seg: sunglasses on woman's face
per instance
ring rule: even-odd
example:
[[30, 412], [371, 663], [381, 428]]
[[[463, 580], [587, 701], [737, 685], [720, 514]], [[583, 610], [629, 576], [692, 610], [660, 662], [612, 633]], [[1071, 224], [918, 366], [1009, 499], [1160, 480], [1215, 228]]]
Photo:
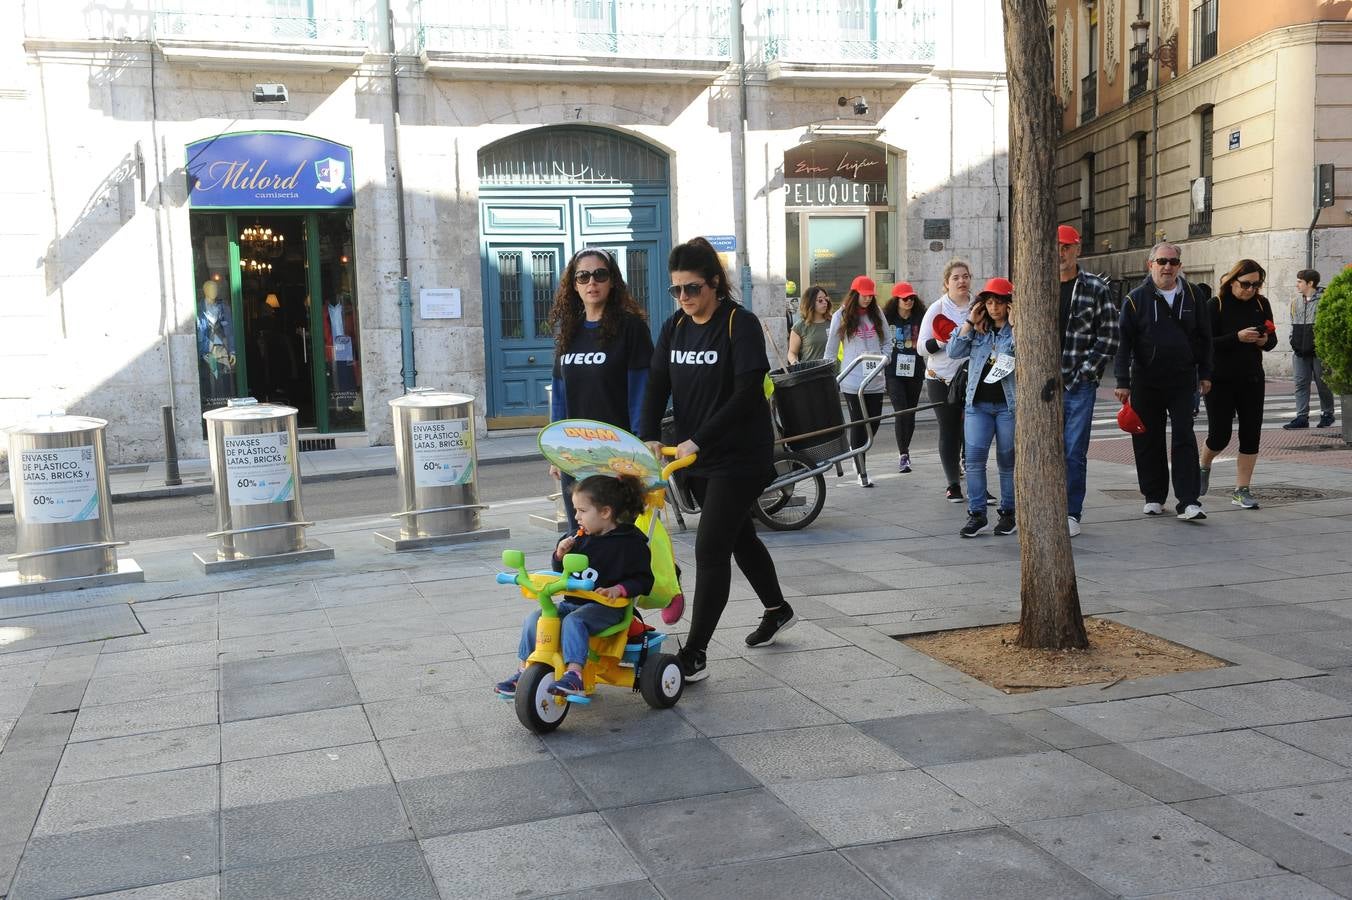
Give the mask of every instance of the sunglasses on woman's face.
[[611, 273], [607, 268], [599, 267], [593, 270], [577, 270], [574, 275], [575, 283], [584, 285], [589, 283], [594, 279], [599, 285], [609, 281]]
[[1257, 290], [1263, 283], [1262, 279], [1241, 280], [1237, 279], [1235, 283], [1237, 286], [1246, 290]]
[[679, 300], [684, 292], [684, 297], [692, 298], [698, 295], [706, 285], [705, 281], [687, 283], [683, 285], [670, 285], [668, 289], [669, 295], [675, 300]]

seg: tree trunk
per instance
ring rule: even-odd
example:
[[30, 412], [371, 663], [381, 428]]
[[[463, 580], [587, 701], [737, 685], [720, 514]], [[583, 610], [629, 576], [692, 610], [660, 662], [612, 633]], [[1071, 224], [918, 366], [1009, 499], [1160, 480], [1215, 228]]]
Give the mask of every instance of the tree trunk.
[[1055, 147], [1060, 115], [1053, 85], [1053, 67], [1047, 25], [1048, 0], [1003, 0], [1006, 54], [1010, 92], [1010, 163], [1012, 188], [1014, 323], [1018, 362], [1016, 405], [1016, 498], [1021, 554], [1021, 614], [1017, 645], [1025, 647], [1060, 649], [1088, 647], [1079, 600], [1067, 520], [1062, 394], [1060, 372], [1059, 281], [1056, 244]]

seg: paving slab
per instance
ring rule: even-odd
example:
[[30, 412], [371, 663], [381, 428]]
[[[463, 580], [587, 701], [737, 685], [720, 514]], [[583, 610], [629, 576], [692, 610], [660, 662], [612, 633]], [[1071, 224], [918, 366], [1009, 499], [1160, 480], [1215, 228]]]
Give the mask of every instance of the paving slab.
[[558, 762], [544, 760], [530, 763], [466, 771], [400, 782], [399, 788], [416, 834], [422, 839], [458, 832], [490, 828], [544, 818], [594, 811], [596, 807]]
[[1091, 813], [1083, 815], [1018, 824], [1016, 828], [1039, 846], [1112, 893], [1133, 896], [1195, 888], [1281, 873], [1274, 862], [1167, 806], [1145, 806]]
[[1099, 810], [1153, 804], [1152, 798], [1060, 750], [1041, 753], [967, 761], [927, 767], [927, 774], [1006, 823], [1073, 815]]
[[1219, 796], [1174, 804], [1175, 809], [1273, 860], [1286, 869], [1300, 873], [1352, 864], [1352, 856], [1302, 831], [1264, 813], [1235, 797]]
[[731, 694], [703, 693], [696, 684], [684, 693], [675, 710], [704, 736], [717, 736], [837, 723], [841, 720], [834, 714], [788, 687], [739, 692]]
[[827, 849], [827, 842], [764, 788], [607, 810], [602, 812], [606, 821], [651, 876], [683, 873], [720, 865], [787, 856]]
[[1352, 897], [1352, 865], [1310, 872], [1307, 877], [1321, 885], [1335, 892], [1339, 897]]
[[863, 722], [858, 726], [863, 732], [889, 747], [915, 765], [922, 766], [1051, 750], [1047, 744], [986, 713], [968, 709], [907, 716]]
[[1223, 792], [1232, 792], [1336, 780], [1352, 775], [1347, 768], [1253, 731], [1242, 730], [1129, 743], [1128, 748], [1192, 779], [1212, 786]]
[[1288, 874], [1261, 878], [1182, 891], [1150, 895], [1153, 900], [1337, 900], [1341, 895], [1328, 891], [1306, 877]]
[[1097, 746], [1069, 749], [1068, 753], [1118, 780], [1163, 802], [1170, 803], [1215, 796], [1220, 793], [1220, 789], [1193, 779], [1119, 744], [1106, 744]]
[[1352, 767], [1352, 717], [1336, 719], [1329, 719], [1257, 728], [1256, 731], [1346, 767]]
[[1024, 711], [996, 716], [999, 720], [1007, 723], [1055, 748], [1065, 750], [1082, 747], [1109, 744], [1109, 740], [1102, 735], [1074, 723], [1050, 710], [1044, 709], [1032, 709]]
[[912, 768], [911, 764], [894, 751], [850, 725], [841, 724], [800, 728], [715, 738], [714, 743], [744, 769], [768, 785], [780, 782], [840, 777]]
[[251, 868], [226, 870], [222, 876], [222, 900], [250, 900], [261, 897], [281, 897], [296, 900], [440, 900], [434, 882], [416, 843], [407, 842], [377, 845], [272, 863]]
[[219, 800], [219, 771], [214, 765], [195, 768], [135, 775], [96, 781], [54, 785], [49, 791], [33, 832], [35, 836], [45, 836], [217, 812]]
[[553, 895], [549, 900], [664, 900], [649, 880], [627, 882], [573, 891], [562, 894]]
[[161, 670], [106, 677], [95, 677], [90, 680], [81, 702], [81, 706], [96, 706], [140, 700], [145, 700], [218, 690], [220, 685], [219, 669], [215, 665], [181, 669]]
[[301, 679], [227, 688], [221, 692], [222, 719], [227, 722], [282, 716], [295, 713], [350, 706], [360, 703], [360, 697], [351, 676], [345, 673]]
[[77, 716], [70, 737], [71, 742], [97, 740], [105, 738], [205, 725], [214, 725], [218, 722], [217, 696], [215, 692], [201, 692], [192, 694], [81, 708]]
[[220, 762], [220, 728], [214, 724], [68, 744], [54, 779], [57, 784], [103, 779], [204, 766], [213, 766]]
[[[654, 711], [638, 698], [618, 696], [613, 692], [604, 692], [593, 697], [593, 702], [584, 710], [571, 715], [562, 728], [542, 738], [548, 749], [559, 758], [574, 757], [638, 747], [649, 747], [700, 736], [695, 728], [674, 709]], [[520, 726], [507, 704], [501, 704], [501, 719]], [[678, 706], [684, 705], [694, 692], [693, 688], [684, 695]]]
[[1222, 730], [1234, 726], [1231, 721], [1178, 697], [1159, 695], [1054, 708], [1051, 712], [1117, 742], [1136, 741]]
[[834, 683], [828, 682], [812, 682], [799, 686], [799, 690], [819, 705], [847, 721], [852, 722], [912, 715], [945, 710], [958, 710], [970, 708], [966, 702], [912, 675], [892, 676]]
[[691, 740], [645, 748], [566, 759], [565, 767], [598, 809], [641, 804], [759, 787], [759, 782], [708, 738]]
[[225, 761], [276, 755], [321, 748], [371, 742], [374, 738], [362, 707], [354, 705], [238, 721], [228, 721], [220, 727], [220, 755]]
[[221, 814], [221, 848], [223, 869], [243, 868], [276, 861], [379, 844], [414, 840], [414, 834], [394, 785], [378, 785], [295, 799], [224, 809]]
[[347, 674], [346, 661], [341, 651], [336, 649], [324, 649], [291, 654], [283, 654], [252, 660], [229, 661], [221, 666], [221, 685], [224, 690], [234, 690], [250, 686], [301, 680], [325, 676]]
[[106, 893], [98, 894], [96, 900], [218, 900], [220, 893], [220, 876], [206, 877]]
[[656, 880], [663, 896], [671, 900], [724, 900], [735, 897], [739, 900], [781, 900], [788, 897], [829, 897], [833, 900], [883, 900], [889, 896], [837, 852], [822, 852], [781, 859], [743, 863], [704, 869], [686, 874], [665, 876]]
[[[518, 900], [555, 895], [610, 884], [643, 882], [645, 873], [600, 815], [593, 812], [428, 839], [421, 842], [425, 857], [442, 897], [471, 897], [480, 900]], [[540, 865], [536, 855], [521, 852], [521, 847], [546, 846], [563, 835], [568, 837], [569, 866]]]
[[1211, 711], [1233, 724], [1250, 727], [1329, 718], [1352, 716], [1352, 703], [1333, 698], [1290, 681], [1270, 681], [1182, 692], [1177, 695], [1179, 699]]
[[1022, 836], [1004, 827], [937, 835], [846, 849], [840, 853], [898, 900], [997, 900], [1104, 900], [1112, 896]]
[[995, 818], [924, 772], [911, 770], [770, 785], [771, 789], [784, 803], [835, 847], [884, 841], [932, 833], [977, 828], [997, 824]]
[[178, 669], [216, 665], [218, 660], [218, 643], [214, 640], [125, 651], [100, 655], [93, 674], [98, 677], [141, 673], [155, 670]]
[[221, 765], [221, 804], [224, 809], [254, 805], [393, 783], [377, 744], [367, 743], [225, 762]]
[[1238, 794], [1236, 798], [1274, 818], [1315, 837], [1346, 853], [1352, 853], [1352, 780], [1333, 783]]
[[384, 739], [379, 742], [395, 781], [408, 781], [425, 777], [546, 760], [550, 755], [541, 739], [521, 726], [514, 716], [468, 728], [417, 733]]
[[352, 678], [364, 703], [433, 694], [486, 689], [486, 685], [491, 683], [487, 674], [475, 660], [465, 659], [416, 665], [394, 665], [390, 667], [352, 672]]

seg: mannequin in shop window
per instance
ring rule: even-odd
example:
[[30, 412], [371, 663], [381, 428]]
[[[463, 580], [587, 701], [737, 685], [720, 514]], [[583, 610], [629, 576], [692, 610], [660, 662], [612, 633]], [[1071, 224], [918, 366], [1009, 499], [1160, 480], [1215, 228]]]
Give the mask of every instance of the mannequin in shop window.
[[321, 317], [324, 329], [326, 358], [329, 365], [330, 375], [331, 407], [340, 415], [351, 415], [357, 402], [359, 386], [359, 370], [357, 366], [357, 356], [355, 312], [350, 293], [333, 293], [325, 291], [326, 297]]
[[219, 296], [219, 286], [214, 280], [208, 280], [202, 283], [199, 313], [197, 319], [197, 342], [202, 374], [204, 399], [223, 401], [235, 396], [234, 375], [236, 360], [233, 327], [229, 303]]

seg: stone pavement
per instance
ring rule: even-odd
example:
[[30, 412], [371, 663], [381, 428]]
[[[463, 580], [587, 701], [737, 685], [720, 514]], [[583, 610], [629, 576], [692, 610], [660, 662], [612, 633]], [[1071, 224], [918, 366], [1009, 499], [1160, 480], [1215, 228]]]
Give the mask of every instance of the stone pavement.
[[[1131, 467], [1093, 460], [1084, 532], [1074, 543], [1084, 608], [1226, 658], [1232, 666], [1162, 678], [1006, 696], [897, 643], [893, 635], [1011, 620], [1017, 616], [1017, 538], [957, 539], [963, 508], [943, 502], [934, 454], [918, 453], [913, 475], [881, 475], [870, 492], [828, 477], [828, 509], [807, 531], [768, 535], [786, 591], [803, 621], [769, 649], [742, 646], [760, 608], [740, 576], [711, 652], [711, 676], [663, 713], [612, 687], [543, 740], [526, 732], [488, 686], [511, 669], [524, 600], [492, 582], [502, 544], [392, 555], [370, 537], [385, 517], [324, 522], [311, 531], [338, 551], [334, 561], [205, 577], [189, 557], [200, 537], [138, 542], [128, 550], [147, 571], [147, 584], [0, 602], [0, 894], [16, 900], [97, 895], [133, 898], [705, 898], [1058, 897], [1322, 898], [1352, 895], [1352, 470], [1261, 459], [1255, 486], [1284, 485], [1260, 511], [1240, 511], [1213, 493], [1204, 525], [1140, 517]], [[526, 522], [543, 500], [495, 505], [485, 523], [513, 528], [511, 544], [542, 561], [554, 537]], [[691, 560], [691, 534], [677, 535], [678, 557]], [[1219, 463], [1213, 481], [1221, 492], [1234, 463]]]

